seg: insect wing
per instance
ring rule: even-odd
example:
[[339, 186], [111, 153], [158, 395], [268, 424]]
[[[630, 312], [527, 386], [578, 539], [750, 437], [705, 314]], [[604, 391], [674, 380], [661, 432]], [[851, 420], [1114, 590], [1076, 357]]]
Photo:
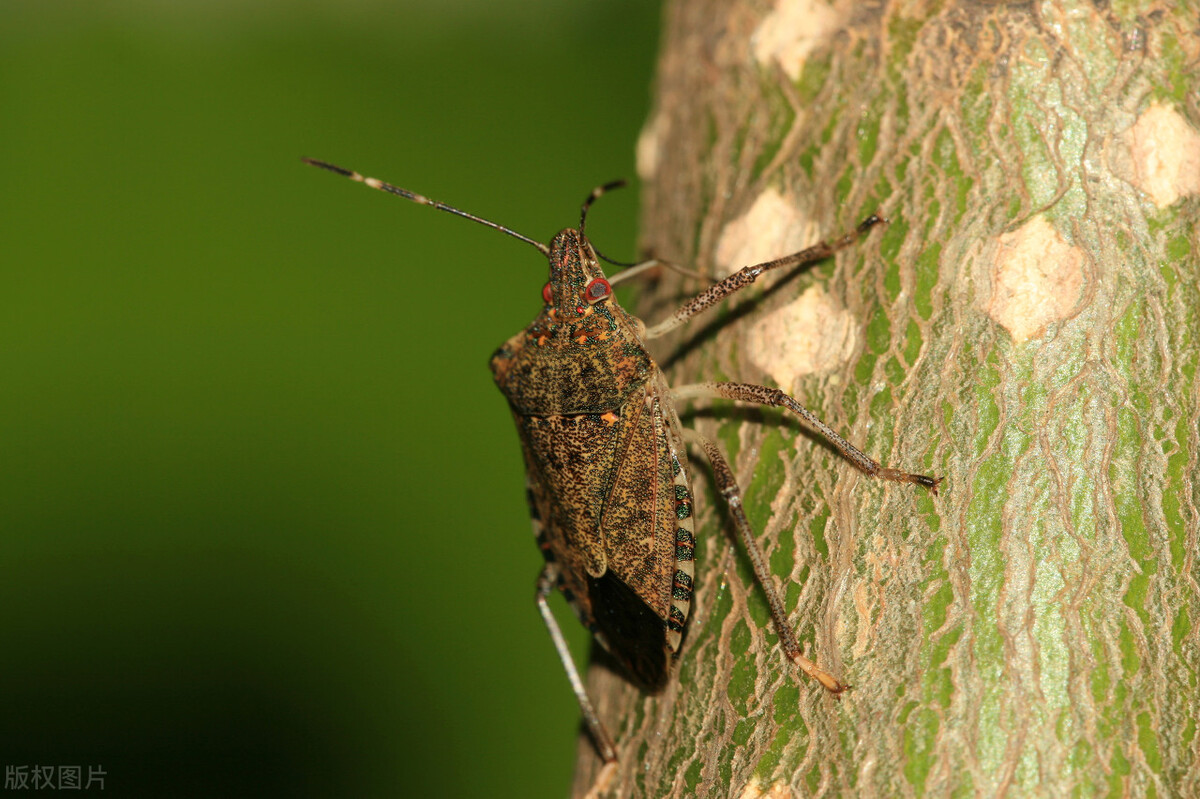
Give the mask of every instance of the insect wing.
[[606, 549], [602, 537], [600, 521], [619, 455], [625, 448], [626, 429], [600, 414], [581, 414], [569, 416], [516, 416], [526, 454], [528, 469], [543, 491], [545, 498], [543, 517], [544, 531], [558, 560], [593, 577], [601, 577], [607, 569]]
[[[664, 686], [669, 674], [670, 654], [678, 650], [691, 602], [692, 572], [692, 510], [686, 475], [681, 462], [682, 448], [671, 426], [675, 416], [659, 397], [659, 381], [649, 383], [643, 402], [629, 404], [626, 422], [630, 432], [601, 521], [609, 570], [603, 581], [589, 580], [590, 602], [597, 630], [608, 648], [640, 684], [653, 691]], [[685, 542], [683, 562], [679, 560], [681, 540]]]

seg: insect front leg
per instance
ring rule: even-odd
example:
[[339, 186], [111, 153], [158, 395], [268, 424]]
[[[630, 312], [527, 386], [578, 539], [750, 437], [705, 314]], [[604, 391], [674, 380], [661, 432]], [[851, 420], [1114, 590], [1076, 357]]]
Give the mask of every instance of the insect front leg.
[[793, 398], [780, 390], [760, 385], [729, 382], [712, 382], [687, 385], [672, 389], [672, 394], [676, 399], [723, 398], [767, 406], [784, 408], [798, 415], [831, 443], [849, 460], [868, 475], [893, 482], [915, 484], [928, 489], [936, 495], [943, 478], [935, 478], [885, 467], [853, 445]]
[[658, 337], [678, 327], [692, 317], [710, 308], [731, 295], [755, 282], [759, 276], [769, 271], [802, 265], [823, 259], [854, 243], [876, 225], [887, 223], [882, 217], [872, 214], [852, 230], [835, 239], [822, 241], [801, 251], [770, 261], [745, 267], [703, 291], [682, 306], [667, 319], [647, 329], [643, 337], [647, 340]]
[[635, 264], [616, 273], [608, 278], [610, 285], [616, 285], [620, 282], [642, 274], [656, 267], [662, 267], [681, 275], [706, 283], [711, 282], [709, 277], [701, 273], [661, 259], [651, 258], [651, 259]]
[[586, 723], [604, 764], [587, 798], [592, 799], [607, 788], [616, 772], [617, 758], [615, 746], [608, 732], [599, 719], [589, 698], [563, 635], [547, 601], [557, 582], [558, 574], [556, 567], [548, 563], [543, 569], [537, 581], [535, 601], [559, 656]]
[[728, 462], [717, 443], [691, 429], [684, 429], [684, 437], [701, 448], [712, 467], [718, 488], [725, 499], [740, 539], [745, 547], [756, 578], [767, 599], [771, 617], [785, 655], [803, 671], [836, 696], [849, 688], [805, 656], [787, 618], [781, 597], [775, 586], [764, 555], [754, 536], [754, 532], [744, 512], [740, 489]]

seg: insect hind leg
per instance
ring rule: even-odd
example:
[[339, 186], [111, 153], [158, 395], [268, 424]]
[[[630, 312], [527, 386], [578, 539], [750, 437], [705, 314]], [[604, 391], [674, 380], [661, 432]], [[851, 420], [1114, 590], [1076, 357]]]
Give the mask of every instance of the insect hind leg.
[[564, 637], [547, 601], [555, 586], [558, 576], [557, 567], [548, 563], [544, 567], [536, 583], [535, 602], [546, 626], [575, 695], [586, 724], [604, 764], [586, 798], [593, 799], [606, 789], [615, 775], [618, 761], [615, 746], [610, 735], [600, 720], [587, 694], [581, 677], [572, 657]]
[[684, 436], [688, 442], [699, 446], [710, 463], [719, 489], [726, 502], [741, 541], [747, 552], [756, 579], [767, 599], [771, 617], [785, 655], [803, 671], [836, 697], [849, 688], [805, 656], [788, 621], [781, 597], [775, 586], [764, 555], [754, 536], [754, 532], [743, 509], [740, 489], [726, 458], [717, 443], [691, 429], [684, 429]]

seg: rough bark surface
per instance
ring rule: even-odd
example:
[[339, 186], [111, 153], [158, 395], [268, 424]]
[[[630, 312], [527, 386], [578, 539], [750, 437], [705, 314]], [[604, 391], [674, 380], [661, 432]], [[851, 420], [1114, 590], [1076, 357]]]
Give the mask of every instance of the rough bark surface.
[[[667, 7], [655, 109], [638, 149], [645, 189], [644, 246], [657, 256], [722, 272], [794, 250], [878, 210], [892, 222], [855, 248], [790, 277], [765, 282], [655, 348], [673, 383], [730, 378], [779, 386], [890, 466], [946, 476], [942, 496], [870, 480], [779, 413], [718, 405], [680, 411], [727, 449], [795, 627], [816, 660], [855, 688], [837, 702], [780, 658], [765, 606], [704, 463], [691, 462], [699, 507], [695, 607], [675, 681], [662, 695], [644, 696], [602, 664], [592, 667], [588, 686], [623, 758], [611, 796], [1200, 796], [1200, 575], [1200, 318], [1200, 9], [1192, 2], [727, 2], [678, 0]], [[669, 276], [643, 299], [642, 317], [657, 321], [698, 286]], [[576, 789], [583, 795], [599, 764], [584, 736]]]

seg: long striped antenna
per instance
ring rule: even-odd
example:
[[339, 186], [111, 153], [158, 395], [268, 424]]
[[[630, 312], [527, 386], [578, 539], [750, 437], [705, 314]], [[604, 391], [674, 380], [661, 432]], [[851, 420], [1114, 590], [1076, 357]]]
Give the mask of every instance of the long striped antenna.
[[524, 236], [509, 228], [466, 212], [454, 207], [374, 178], [366, 177], [354, 171], [325, 162], [304, 157], [302, 161], [313, 166], [329, 171], [376, 189], [405, 198], [417, 203], [430, 206], [476, 222], [504, 233], [536, 247], [543, 255], [549, 256], [549, 249], [547, 245]]

